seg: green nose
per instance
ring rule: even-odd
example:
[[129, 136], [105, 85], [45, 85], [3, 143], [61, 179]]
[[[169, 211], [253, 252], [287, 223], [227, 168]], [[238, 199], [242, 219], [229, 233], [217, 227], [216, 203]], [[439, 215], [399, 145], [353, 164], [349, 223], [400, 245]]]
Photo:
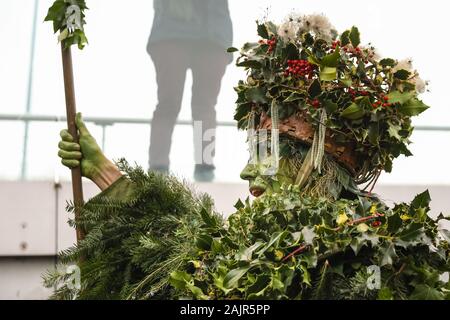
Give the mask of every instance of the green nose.
[[256, 166], [257, 165], [252, 164], [248, 163], [241, 172], [240, 174], [240, 178], [244, 180], [251, 180], [255, 179], [258, 175], [258, 170]]

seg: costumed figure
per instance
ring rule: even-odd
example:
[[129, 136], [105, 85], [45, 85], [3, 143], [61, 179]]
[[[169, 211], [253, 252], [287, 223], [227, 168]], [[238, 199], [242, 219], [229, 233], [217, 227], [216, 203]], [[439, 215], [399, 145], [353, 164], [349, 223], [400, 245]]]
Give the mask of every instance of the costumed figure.
[[409, 204], [401, 203], [390, 209], [371, 191], [382, 170], [390, 172], [393, 160], [400, 155], [411, 155], [407, 147], [412, 130], [411, 119], [428, 108], [418, 97], [425, 84], [408, 62], [378, 57], [373, 47], [360, 45], [360, 33], [355, 26], [339, 35], [323, 15], [290, 16], [280, 26], [269, 21], [258, 22], [259, 41], [244, 44], [236, 65], [247, 69], [247, 78], [239, 82], [235, 89], [238, 96], [235, 117], [240, 129], [248, 130], [250, 159], [240, 176], [249, 182], [249, 190], [257, 199], [236, 202], [236, 212], [225, 219], [214, 211], [212, 200], [207, 195], [194, 193], [188, 185], [172, 176], [132, 167], [122, 160], [115, 164], [105, 157], [78, 114], [77, 121], [81, 143], [74, 143], [68, 131], [62, 130], [59, 155], [64, 165], [71, 167], [81, 166], [82, 174], [96, 183], [103, 191], [80, 208], [80, 218], [75, 223], [87, 236], [76, 246], [62, 252], [59, 258], [62, 265], [77, 263], [81, 270], [81, 287], [75, 288], [67, 284], [68, 275], [61, 269], [50, 271], [45, 277], [47, 286], [57, 285], [53, 299], [169, 299], [185, 298], [204, 299], [450, 299], [449, 285], [442, 276], [449, 271], [449, 220], [442, 215], [435, 219], [428, 217], [430, 199], [428, 191], [421, 193]]

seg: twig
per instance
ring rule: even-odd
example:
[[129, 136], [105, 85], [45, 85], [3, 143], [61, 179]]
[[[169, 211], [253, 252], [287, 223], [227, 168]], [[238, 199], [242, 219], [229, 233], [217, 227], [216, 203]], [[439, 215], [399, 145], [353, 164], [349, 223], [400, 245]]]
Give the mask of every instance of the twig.
[[282, 259], [282, 262], [284, 262], [293, 256], [297, 254], [301, 253], [307, 249], [309, 245], [303, 245], [301, 246], [286, 256]]

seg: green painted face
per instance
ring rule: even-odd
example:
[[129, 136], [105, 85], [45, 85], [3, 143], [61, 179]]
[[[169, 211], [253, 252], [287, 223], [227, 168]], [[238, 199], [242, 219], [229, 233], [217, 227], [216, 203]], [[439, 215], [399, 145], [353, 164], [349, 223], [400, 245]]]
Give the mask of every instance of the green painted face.
[[280, 186], [284, 184], [294, 184], [296, 177], [296, 170], [287, 159], [281, 158], [279, 161], [279, 165], [276, 174], [272, 175], [266, 175], [268, 165], [263, 163], [249, 163], [245, 166], [240, 175], [241, 179], [249, 181], [249, 191], [253, 196], [258, 197], [264, 193], [270, 193], [279, 190]]

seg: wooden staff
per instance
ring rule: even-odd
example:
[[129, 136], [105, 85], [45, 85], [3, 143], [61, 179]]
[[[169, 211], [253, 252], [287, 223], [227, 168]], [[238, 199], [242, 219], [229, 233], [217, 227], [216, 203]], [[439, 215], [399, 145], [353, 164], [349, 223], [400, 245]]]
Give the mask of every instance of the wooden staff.
[[[63, 41], [61, 45], [63, 69], [65, 94], [68, 131], [72, 135], [74, 142], [79, 143], [79, 136], [75, 121], [76, 111], [75, 89], [74, 84], [73, 68], [71, 51], [71, 47], [65, 48]], [[81, 168], [79, 165], [78, 167], [71, 169], [72, 179], [73, 198], [75, 207], [75, 222], [79, 221], [80, 213], [80, 206], [84, 204], [83, 196]], [[77, 225], [76, 230], [77, 243], [84, 239], [85, 235], [84, 231]]]

